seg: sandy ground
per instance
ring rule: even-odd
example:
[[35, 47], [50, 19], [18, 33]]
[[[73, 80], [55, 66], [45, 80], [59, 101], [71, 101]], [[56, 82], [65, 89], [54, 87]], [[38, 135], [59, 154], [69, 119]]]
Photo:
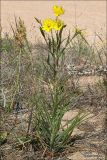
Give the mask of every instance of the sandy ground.
[[[47, 17], [53, 17], [51, 7], [52, 9], [53, 4], [57, 4], [63, 6], [66, 12], [65, 13], [62, 17], [62, 18], [68, 26], [68, 29], [72, 28], [73, 26], [78, 25], [82, 28], [87, 28], [88, 32], [89, 38], [92, 38], [95, 32], [99, 32], [105, 35], [106, 27], [106, 1], [56, 1], [58, 2], [50, 1], [5, 1], [1, 0], [1, 21], [3, 32], [3, 33], [8, 32], [10, 33], [11, 31], [9, 23], [13, 23], [14, 21], [14, 15], [18, 17], [20, 16], [25, 22], [25, 23], [27, 27], [28, 35], [29, 39], [33, 42], [35, 36], [35, 38], [39, 37], [38, 26], [38, 25], [35, 21], [34, 17], [39, 17], [37, 18], [43, 19]], [[101, 135], [101, 139], [95, 135], [95, 137], [89, 138], [90, 139], [85, 141], [81, 141], [80, 145], [80, 149], [83, 143], [83, 151], [77, 151], [74, 155], [70, 155], [69, 159], [76, 160], [97, 160], [97, 156], [99, 152], [99, 149], [95, 152], [90, 152], [91, 148], [90, 146], [86, 146], [86, 144], [89, 145], [98, 145], [103, 152], [104, 140], [102, 134]], [[104, 115], [104, 110], [103, 113], [99, 111], [100, 112], [96, 115], [92, 115], [95, 116], [95, 117], [79, 128], [74, 132], [82, 133], [87, 132], [90, 136], [90, 134], [95, 132], [96, 135], [103, 128], [101, 128], [105, 117], [103, 117]], [[87, 83], [92, 84], [96, 81], [97, 81], [97, 78], [88, 77], [87, 79]], [[77, 113], [77, 110], [72, 113], [67, 114], [67, 119], [76, 113]], [[9, 160], [9, 155], [10, 155], [10, 159], [12, 160], [16, 159], [17, 155], [14, 154], [15, 158], [12, 158], [11, 155], [9, 154], [6, 160]], [[84, 83], [84, 78], [83, 76], [80, 83], [83, 85]], [[101, 160], [105, 159], [103, 154], [101, 152]], [[87, 108], [91, 108], [91, 106], [87, 106]], [[88, 159], [86, 154], [88, 154], [89, 158]], [[95, 149], [91, 150], [95, 151]], [[90, 130], [93, 129], [94, 127], [94, 130]]]
[[[79, 26], [82, 28], [86, 29], [87, 27], [87, 30], [89, 38], [92, 37], [95, 32], [96, 31], [101, 33], [105, 35], [106, 25], [106, 1], [81, 1], [25, 1], [5, 1], [1, 0], [1, 22], [3, 30], [3, 33], [8, 32], [10, 32], [10, 28], [9, 23], [13, 23], [14, 21], [14, 15], [18, 17], [20, 16], [25, 22], [28, 32], [28, 36], [31, 41], [35, 41], [33, 40], [38, 37], [39, 34], [38, 29], [38, 25], [35, 20], [34, 17], [39, 17], [37, 18], [43, 19], [49, 17], [53, 17], [52, 9], [51, 9], [54, 4], [61, 5], [65, 10], [65, 14], [61, 17], [65, 22], [68, 26], [68, 29], [70, 29], [77, 24]], [[33, 38], [32, 36], [33, 34]]]

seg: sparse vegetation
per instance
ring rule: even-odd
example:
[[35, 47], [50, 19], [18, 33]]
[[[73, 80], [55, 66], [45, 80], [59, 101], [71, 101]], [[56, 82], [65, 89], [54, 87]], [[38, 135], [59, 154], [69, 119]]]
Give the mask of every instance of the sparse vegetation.
[[[51, 19], [49, 18], [43, 21], [37, 18], [33, 19], [39, 24], [39, 28], [43, 41], [33, 44], [28, 41], [26, 29], [24, 22], [21, 18], [17, 19], [15, 16], [15, 26], [10, 25], [14, 36], [10, 37], [7, 33], [4, 38], [1, 36], [1, 85], [0, 102], [1, 122], [0, 144], [2, 148], [1, 153], [1, 160], [7, 160], [3, 146], [9, 143], [13, 150], [18, 150], [23, 152], [23, 154], [31, 152], [32, 156], [26, 155], [28, 160], [34, 156], [34, 159], [49, 159], [49, 160], [62, 157], [67, 159], [68, 154], [73, 152], [76, 148], [75, 145], [78, 140], [84, 142], [85, 137], [87, 139], [86, 130], [82, 137], [77, 131], [74, 135], [76, 129], [83, 128], [86, 124], [88, 128], [88, 121], [96, 116], [96, 112], [99, 114], [106, 111], [107, 79], [107, 70], [106, 59], [107, 57], [105, 40], [101, 36], [97, 35], [99, 40], [101, 43], [101, 47], [97, 47], [97, 44], [90, 45], [85, 35], [84, 30], [80, 29], [76, 26], [72, 32], [68, 30], [68, 34], [65, 38], [63, 34], [68, 25], [59, 18], [65, 12], [63, 8], [58, 6], [54, 6], [53, 11], [56, 19]], [[84, 81], [87, 81], [88, 76], [97, 77], [97, 82], [91, 83], [85, 85]], [[104, 149], [101, 146], [101, 151], [106, 155], [106, 144]], [[100, 129], [95, 127], [100, 125], [95, 123], [94, 130], [98, 130]], [[85, 77], [83, 84], [81, 87], [81, 79]], [[69, 117], [65, 118], [68, 113], [70, 113]], [[91, 136], [92, 130], [87, 136]], [[73, 114], [75, 110], [76, 114]], [[103, 133], [103, 127], [101, 133]]]

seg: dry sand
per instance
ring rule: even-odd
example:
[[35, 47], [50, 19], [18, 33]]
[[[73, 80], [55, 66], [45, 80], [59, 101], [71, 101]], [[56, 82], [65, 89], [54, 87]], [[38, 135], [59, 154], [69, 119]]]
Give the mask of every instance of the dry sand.
[[[34, 17], [39, 17], [37, 18], [43, 19], [47, 17], [53, 17], [52, 11], [51, 7], [52, 9], [53, 4], [57, 4], [63, 6], [66, 12], [65, 13], [61, 18], [63, 19], [68, 26], [68, 28], [72, 28], [76, 24], [83, 28], [87, 29], [89, 37], [89, 38], [92, 37], [95, 31], [102, 33], [105, 35], [106, 25], [106, 1], [60, 1], [4, 1], [2, 0], [1, 3], [1, 22], [4, 34], [6, 32], [10, 32], [10, 28], [9, 24], [10, 22], [13, 23], [14, 19], [14, 15], [18, 17], [20, 16], [25, 22], [28, 32], [28, 36], [31, 41], [34, 41], [34, 34], [37, 39], [39, 33], [38, 30], [38, 25], [35, 20]], [[33, 38], [32, 36], [33, 34]]]
[[[43, 19], [47, 17], [52, 17], [52, 11], [51, 9], [54, 3], [55, 4], [62, 5], [66, 11], [62, 18], [68, 26], [68, 28], [71, 28], [76, 24], [83, 28], [87, 28], [87, 29], [89, 33], [89, 38], [92, 37], [95, 31], [99, 32], [105, 35], [106, 29], [106, 1], [59, 1], [55, 2], [51, 1], [5, 1], [1, 0], [1, 22], [3, 30], [3, 33], [8, 32], [10, 33], [10, 29], [9, 22], [13, 23], [14, 19], [14, 15], [19, 16], [25, 21], [29, 35], [28, 36], [29, 38], [33, 43], [34, 39], [34, 34], [36, 38], [39, 36], [38, 29], [38, 25], [35, 21], [34, 17], [39, 17], [37, 18]], [[89, 155], [89, 159], [86, 158], [80, 151], [71, 156], [70, 154], [69, 159], [76, 160], [91, 160], [90, 157], [95, 160], [97, 160], [97, 154], [100, 154], [98, 153], [94, 153], [94, 155], [86, 150], [84, 154], [88, 153]], [[102, 114], [99, 113], [99, 116], [94, 118], [94, 121], [93, 120], [89, 123], [92, 129], [93, 122], [96, 122], [95, 123], [94, 129], [97, 126], [99, 130], [99, 125], [96, 125], [97, 122], [98, 123], [98, 118], [102, 123], [101, 118]], [[91, 84], [96, 81], [96, 76], [94, 80], [93, 81], [92, 77], [87, 78], [87, 83]], [[67, 114], [66, 116], [67, 120], [70, 116], [71, 119], [71, 115], [75, 115], [75, 110], [74, 112]], [[101, 142], [101, 146], [103, 146], [102, 143], [104, 143], [102, 139], [100, 140], [98, 139], [94, 142], [98, 141]], [[84, 83], [84, 76], [82, 80], [81, 79], [81, 84]], [[83, 131], [78, 129], [76, 132], [83, 133], [81, 132]], [[15, 154], [14, 155], [16, 160], [17, 155]], [[93, 143], [93, 139], [91, 140], [90, 138], [91, 143]], [[84, 144], [88, 144], [87, 140]], [[8, 154], [8, 159], [9, 159], [9, 155], [10, 157], [12, 156]], [[88, 126], [87, 122], [85, 126]], [[101, 159], [103, 160], [102, 156]]]

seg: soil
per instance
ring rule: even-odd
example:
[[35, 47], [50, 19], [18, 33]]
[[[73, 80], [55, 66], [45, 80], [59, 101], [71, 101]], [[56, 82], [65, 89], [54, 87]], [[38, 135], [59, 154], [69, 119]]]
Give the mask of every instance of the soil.
[[[107, 152], [107, 137], [105, 127], [105, 114], [107, 110], [106, 109], [106, 102], [105, 93], [100, 90], [97, 90], [97, 87], [93, 86], [90, 86], [90, 91], [88, 87], [87, 90], [84, 90], [84, 94], [80, 96], [74, 107], [68, 112], [65, 115], [62, 122], [64, 124], [67, 120], [72, 118], [77, 114], [80, 109], [89, 113], [89, 115], [88, 119], [84, 122], [77, 128], [74, 131], [72, 136], [77, 138], [73, 146], [66, 150], [62, 153], [54, 158], [54, 160], [104, 160]], [[3, 127], [4, 130], [10, 131], [10, 127], [14, 126], [12, 130], [11, 129], [11, 134], [9, 135], [8, 136], [7, 142], [2, 145], [1, 148], [1, 160], [52, 160], [51, 155], [52, 154], [48, 153], [43, 157], [44, 154], [42, 150], [34, 152], [31, 145], [28, 146], [28, 148], [21, 148], [23, 149], [16, 148], [15, 135], [24, 135], [25, 132], [27, 127], [28, 121], [29, 111], [27, 110], [19, 110], [21, 111], [17, 114], [17, 118], [15, 113], [11, 113], [11, 114], [6, 117], [8, 117]]]
[[91, 1], [85, 0], [87, 1], [66, 1], [68, 0], [62, 1], [36, 1], [29, 1], [27, 0], [25, 4], [25, 1], [7, 1], [1, 0], [1, 22], [3, 33], [8, 32], [10, 33], [11, 31], [10, 27], [10, 23], [14, 24], [14, 16], [19, 17], [19, 16], [24, 20], [27, 27], [28, 38], [33, 42], [40, 36], [39, 34], [38, 25], [34, 18], [34, 17], [38, 18], [42, 20], [48, 17], [54, 18], [53, 17], [52, 8], [54, 4], [56, 4], [62, 6], [65, 10], [65, 14], [61, 16], [61, 19], [67, 24], [67, 28], [71, 30], [72, 32], [73, 27], [76, 25], [83, 29], [86, 29], [86, 33], [88, 39], [93, 40], [95, 39], [93, 39], [95, 32], [96, 32], [104, 36], [106, 35], [106, 1], [95, 0]]
[[[96, 32], [101, 33], [104, 37], [106, 34], [106, 1], [100, 1], [95, 0], [91, 1], [59, 1], [55, 2], [51, 1], [7, 1], [1, 0], [1, 23], [3, 36], [5, 32], [11, 33], [10, 25], [10, 21], [13, 25], [14, 19], [14, 14], [17, 18], [19, 16], [24, 20], [27, 27], [28, 39], [32, 42], [38, 39], [39, 35], [38, 29], [38, 25], [35, 21], [34, 17], [42, 19], [46, 18], [51, 15], [52, 18], [52, 9], [53, 4], [57, 4], [63, 6], [66, 12], [61, 18], [64, 20], [67, 25], [68, 29], [72, 29], [76, 24], [83, 28], [87, 29], [88, 35], [88, 40], [93, 40], [94, 34]], [[105, 128], [105, 113], [107, 112], [106, 105], [106, 101], [105, 94], [102, 90], [98, 90], [95, 86], [99, 82], [98, 77], [93, 76], [93, 77], [87, 76], [89, 77], [81, 77], [80, 81], [80, 85], [83, 91], [83, 93], [74, 104], [75, 104], [68, 113], [64, 116], [63, 123], [68, 119], [76, 115], [80, 109], [89, 112], [90, 116], [87, 121], [81, 124], [78, 128], [74, 130], [73, 136], [77, 138], [73, 147], [71, 147], [61, 154], [54, 158], [54, 160], [105, 160], [107, 155], [107, 136]], [[8, 133], [6, 141], [1, 145], [0, 156], [0, 160], [51, 160], [51, 156], [50, 153], [47, 153], [46, 157], [42, 158], [44, 155], [43, 150], [35, 152], [30, 144], [28, 147], [23, 147], [22, 149], [16, 148], [16, 135], [23, 135], [26, 131], [28, 124], [29, 111], [25, 109], [26, 110], [22, 110], [16, 114], [15, 112], [9, 113], [5, 115], [6, 121], [2, 126], [1, 131], [4, 131]]]

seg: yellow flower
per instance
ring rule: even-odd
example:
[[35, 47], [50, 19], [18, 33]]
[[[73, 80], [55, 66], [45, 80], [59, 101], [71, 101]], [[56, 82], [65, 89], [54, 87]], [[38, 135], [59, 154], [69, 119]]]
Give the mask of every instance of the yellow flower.
[[59, 30], [64, 26], [64, 22], [62, 21], [63, 20], [57, 19], [54, 24], [54, 28], [55, 30]]
[[52, 19], [48, 18], [49, 19], [45, 19], [43, 22], [42, 26], [42, 30], [45, 30], [47, 32], [51, 31], [54, 27], [54, 23], [55, 23]]
[[85, 30], [83, 29], [78, 28], [80, 27], [76, 27], [75, 26], [74, 31], [77, 35], [86, 36], [87, 34]]
[[57, 17], [63, 14], [65, 13], [63, 12], [65, 12], [63, 8], [56, 5], [54, 5], [53, 8], [54, 15]]

